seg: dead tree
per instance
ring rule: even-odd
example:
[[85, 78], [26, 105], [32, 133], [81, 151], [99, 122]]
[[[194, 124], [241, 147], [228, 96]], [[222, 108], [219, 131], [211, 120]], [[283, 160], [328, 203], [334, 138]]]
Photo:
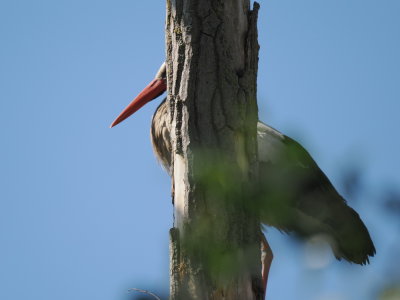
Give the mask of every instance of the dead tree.
[[260, 233], [260, 221], [249, 206], [249, 185], [256, 179], [258, 170], [256, 130], [258, 117], [256, 94], [256, 85], [258, 62], [257, 19], [259, 6], [256, 2], [251, 10], [249, 0], [224, 1], [220, 0], [167, 0], [166, 40], [168, 95], [167, 99], [171, 124], [173, 198], [175, 215], [174, 227], [170, 232], [170, 253], [171, 299], [263, 299], [264, 295], [261, 283]]

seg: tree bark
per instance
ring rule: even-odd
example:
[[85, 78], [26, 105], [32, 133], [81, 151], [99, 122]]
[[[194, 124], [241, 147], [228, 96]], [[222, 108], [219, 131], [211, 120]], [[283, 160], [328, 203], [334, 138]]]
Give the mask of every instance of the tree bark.
[[256, 84], [258, 63], [257, 18], [259, 6], [257, 2], [251, 11], [249, 0], [167, 0], [166, 32], [168, 97], [171, 131], [173, 177], [172, 181], [174, 193], [173, 197], [175, 221], [170, 233], [170, 253], [171, 299], [264, 299], [261, 283], [260, 228], [258, 217], [251, 208], [250, 186], [256, 179], [258, 170], [256, 132], [258, 116], [256, 97]]

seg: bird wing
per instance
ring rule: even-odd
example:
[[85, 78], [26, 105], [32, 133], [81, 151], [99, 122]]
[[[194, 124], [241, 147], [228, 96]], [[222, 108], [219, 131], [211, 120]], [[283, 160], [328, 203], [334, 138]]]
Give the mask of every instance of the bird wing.
[[261, 219], [264, 224], [270, 225], [287, 232], [293, 232], [302, 237], [307, 238], [321, 234], [327, 237], [337, 258], [343, 258], [349, 261], [361, 264], [369, 263], [368, 256], [375, 255], [375, 249], [367, 229], [357, 213], [352, 208], [348, 206], [344, 198], [339, 194], [330, 181], [305, 149], [297, 142], [264, 123], [259, 122], [257, 130], [258, 136], [258, 151], [260, 166], [260, 178], [257, 196]]

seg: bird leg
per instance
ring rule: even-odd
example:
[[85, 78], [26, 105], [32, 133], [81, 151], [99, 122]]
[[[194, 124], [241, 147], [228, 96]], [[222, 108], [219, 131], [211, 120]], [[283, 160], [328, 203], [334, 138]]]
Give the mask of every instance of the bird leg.
[[273, 259], [273, 253], [266, 239], [264, 234], [261, 232], [261, 250], [262, 270], [262, 276], [264, 292], [264, 295], [266, 295], [267, 288], [267, 284], [270, 267]]

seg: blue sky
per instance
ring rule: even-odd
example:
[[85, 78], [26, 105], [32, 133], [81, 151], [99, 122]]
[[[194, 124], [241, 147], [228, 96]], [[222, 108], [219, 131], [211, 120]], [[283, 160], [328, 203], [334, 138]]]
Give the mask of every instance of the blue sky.
[[[172, 223], [172, 210], [169, 179], [153, 157], [149, 137], [150, 118], [159, 102], [155, 101], [142, 109], [132, 118], [111, 130], [108, 126], [121, 109], [150, 81], [164, 58], [164, 32], [165, 0], [132, 1], [45, 1], [12, 0], [0, 2], [0, 131], [1, 137], [0, 188], [0, 298], [9, 300], [128, 299], [126, 291], [129, 287], [148, 288], [161, 293], [168, 289], [168, 231]], [[312, 269], [305, 263], [305, 249], [271, 228], [266, 231], [275, 256], [270, 276], [268, 295], [272, 299], [305, 299], [318, 300], [375, 299], [380, 288], [400, 278], [399, 272], [390, 268], [400, 262], [393, 260], [393, 253], [400, 251], [399, 222], [380, 207], [384, 190], [400, 184], [399, 134], [400, 24], [400, 2], [396, 0], [375, 1], [262, 0], [259, 21], [260, 57], [258, 87], [260, 119], [300, 141], [342, 192], [341, 179], [349, 168], [361, 170], [363, 190], [348, 202], [359, 210], [377, 245], [378, 255], [368, 267], [351, 266], [344, 262], [330, 262], [322, 268]]]

